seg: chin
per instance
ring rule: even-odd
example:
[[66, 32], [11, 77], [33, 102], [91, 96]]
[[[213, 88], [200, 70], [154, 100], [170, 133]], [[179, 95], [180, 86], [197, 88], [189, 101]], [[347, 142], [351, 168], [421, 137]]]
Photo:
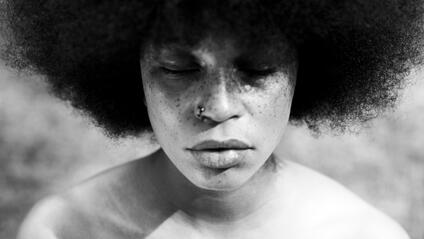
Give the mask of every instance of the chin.
[[196, 179], [190, 180], [193, 184], [200, 188], [205, 190], [216, 191], [231, 191], [236, 190], [241, 187], [242, 187], [245, 182], [248, 181], [248, 178], [242, 170], [241, 168], [233, 167], [232, 168], [224, 169], [202, 168], [200, 172], [194, 177]]

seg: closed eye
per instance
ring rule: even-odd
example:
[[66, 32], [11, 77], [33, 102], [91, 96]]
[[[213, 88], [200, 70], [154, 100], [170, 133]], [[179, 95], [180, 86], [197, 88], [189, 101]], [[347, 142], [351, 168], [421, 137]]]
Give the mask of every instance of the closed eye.
[[196, 68], [184, 68], [180, 69], [164, 67], [160, 67], [160, 68], [164, 73], [174, 75], [183, 75], [196, 73], [200, 72], [200, 69]]
[[242, 68], [244, 69], [239, 69], [239, 71], [247, 75], [247, 76], [254, 77], [262, 77], [274, 74], [277, 71], [276, 68], [270, 68], [260, 69], [246, 68]]

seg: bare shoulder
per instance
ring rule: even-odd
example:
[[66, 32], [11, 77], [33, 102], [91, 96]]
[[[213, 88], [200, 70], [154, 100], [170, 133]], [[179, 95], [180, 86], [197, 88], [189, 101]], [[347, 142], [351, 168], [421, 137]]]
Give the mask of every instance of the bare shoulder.
[[55, 239], [59, 238], [55, 235], [54, 229], [57, 219], [61, 217], [66, 203], [62, 199], [58, 197], [52, 196], [41, 201], [36, 204], [32, 209], [22, 224], [19, 230], [17, 238], [20, 239]]
[[303, 206], [298, 209], [296, 213], [299, 221], [307, 224], [311, 230], [305, 234], [310, 234], [310, 237], [305, 235], [305, 238], [344, 239], [358, 238], [365, 239], [409, 239], [409, 237], [403, 228], [395, 221], [351, 192], [343, 186], [330, 178], [304, 166], [288, 161], [288, 165], [290, 172], [296, 180], [294, 184], [298, 191], [297, 198]]
[[[124, 234], [128, 237], [129, 234], [138, 236], [142, 233], [141, 228], [131, 224], [129, 219], [121, 207], [125, 195], [133, 196], [129, 191], [128, 176], [138, 162], [132, 161], [105, 171], [92, 177], [60, 194], [51, 196], [38, 202], [32, 209], [22, 224], [18, 234], [18, 239], [62, 239], [85, 238], [107, 238], [120, 237]], [[105, 234], [99, 236], [99, 231]]]
[[401, 226], [393, 220], [380, 212], [373, 210], [369, 210], [367, 211], [362, 211], [352, 215], [341, 215], [323, 222], [321, 226], [312, 231], [313, 233], [310, 238], [314, 238], [316, 235], [320, 235], [320, 238], [337, 239], [354, 239], [358, 238], [363, 239], [409, 239], [409, 236]]

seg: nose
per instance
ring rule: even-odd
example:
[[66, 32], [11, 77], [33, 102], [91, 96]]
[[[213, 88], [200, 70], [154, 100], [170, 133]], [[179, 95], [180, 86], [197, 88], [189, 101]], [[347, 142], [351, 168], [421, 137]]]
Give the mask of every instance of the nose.
[[202, 105], [206, 110], [201, 114], [205, 120], [214, 123], [220, 123], [226, 121], [230, 119], [236, 119], [242, 116], [242, 105], [238, 97], [236, 92], [229, 92], [227, 88], [227, 84], [225, 80], [221, 78], [219, 81], [211, 85], [207, 85], [204, 90], [201, 94], [201, 99], [198, 105]]

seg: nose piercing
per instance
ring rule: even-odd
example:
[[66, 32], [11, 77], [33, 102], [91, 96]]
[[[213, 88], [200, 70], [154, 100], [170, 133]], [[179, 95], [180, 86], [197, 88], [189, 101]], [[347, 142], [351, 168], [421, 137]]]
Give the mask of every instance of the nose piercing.
[[201, 120], [202, 120], [203, 116], [202, 115], [205, 110], [205, 107], [204, 107], [200, 105], [199, 105], [196, 110], [195, 117]]

